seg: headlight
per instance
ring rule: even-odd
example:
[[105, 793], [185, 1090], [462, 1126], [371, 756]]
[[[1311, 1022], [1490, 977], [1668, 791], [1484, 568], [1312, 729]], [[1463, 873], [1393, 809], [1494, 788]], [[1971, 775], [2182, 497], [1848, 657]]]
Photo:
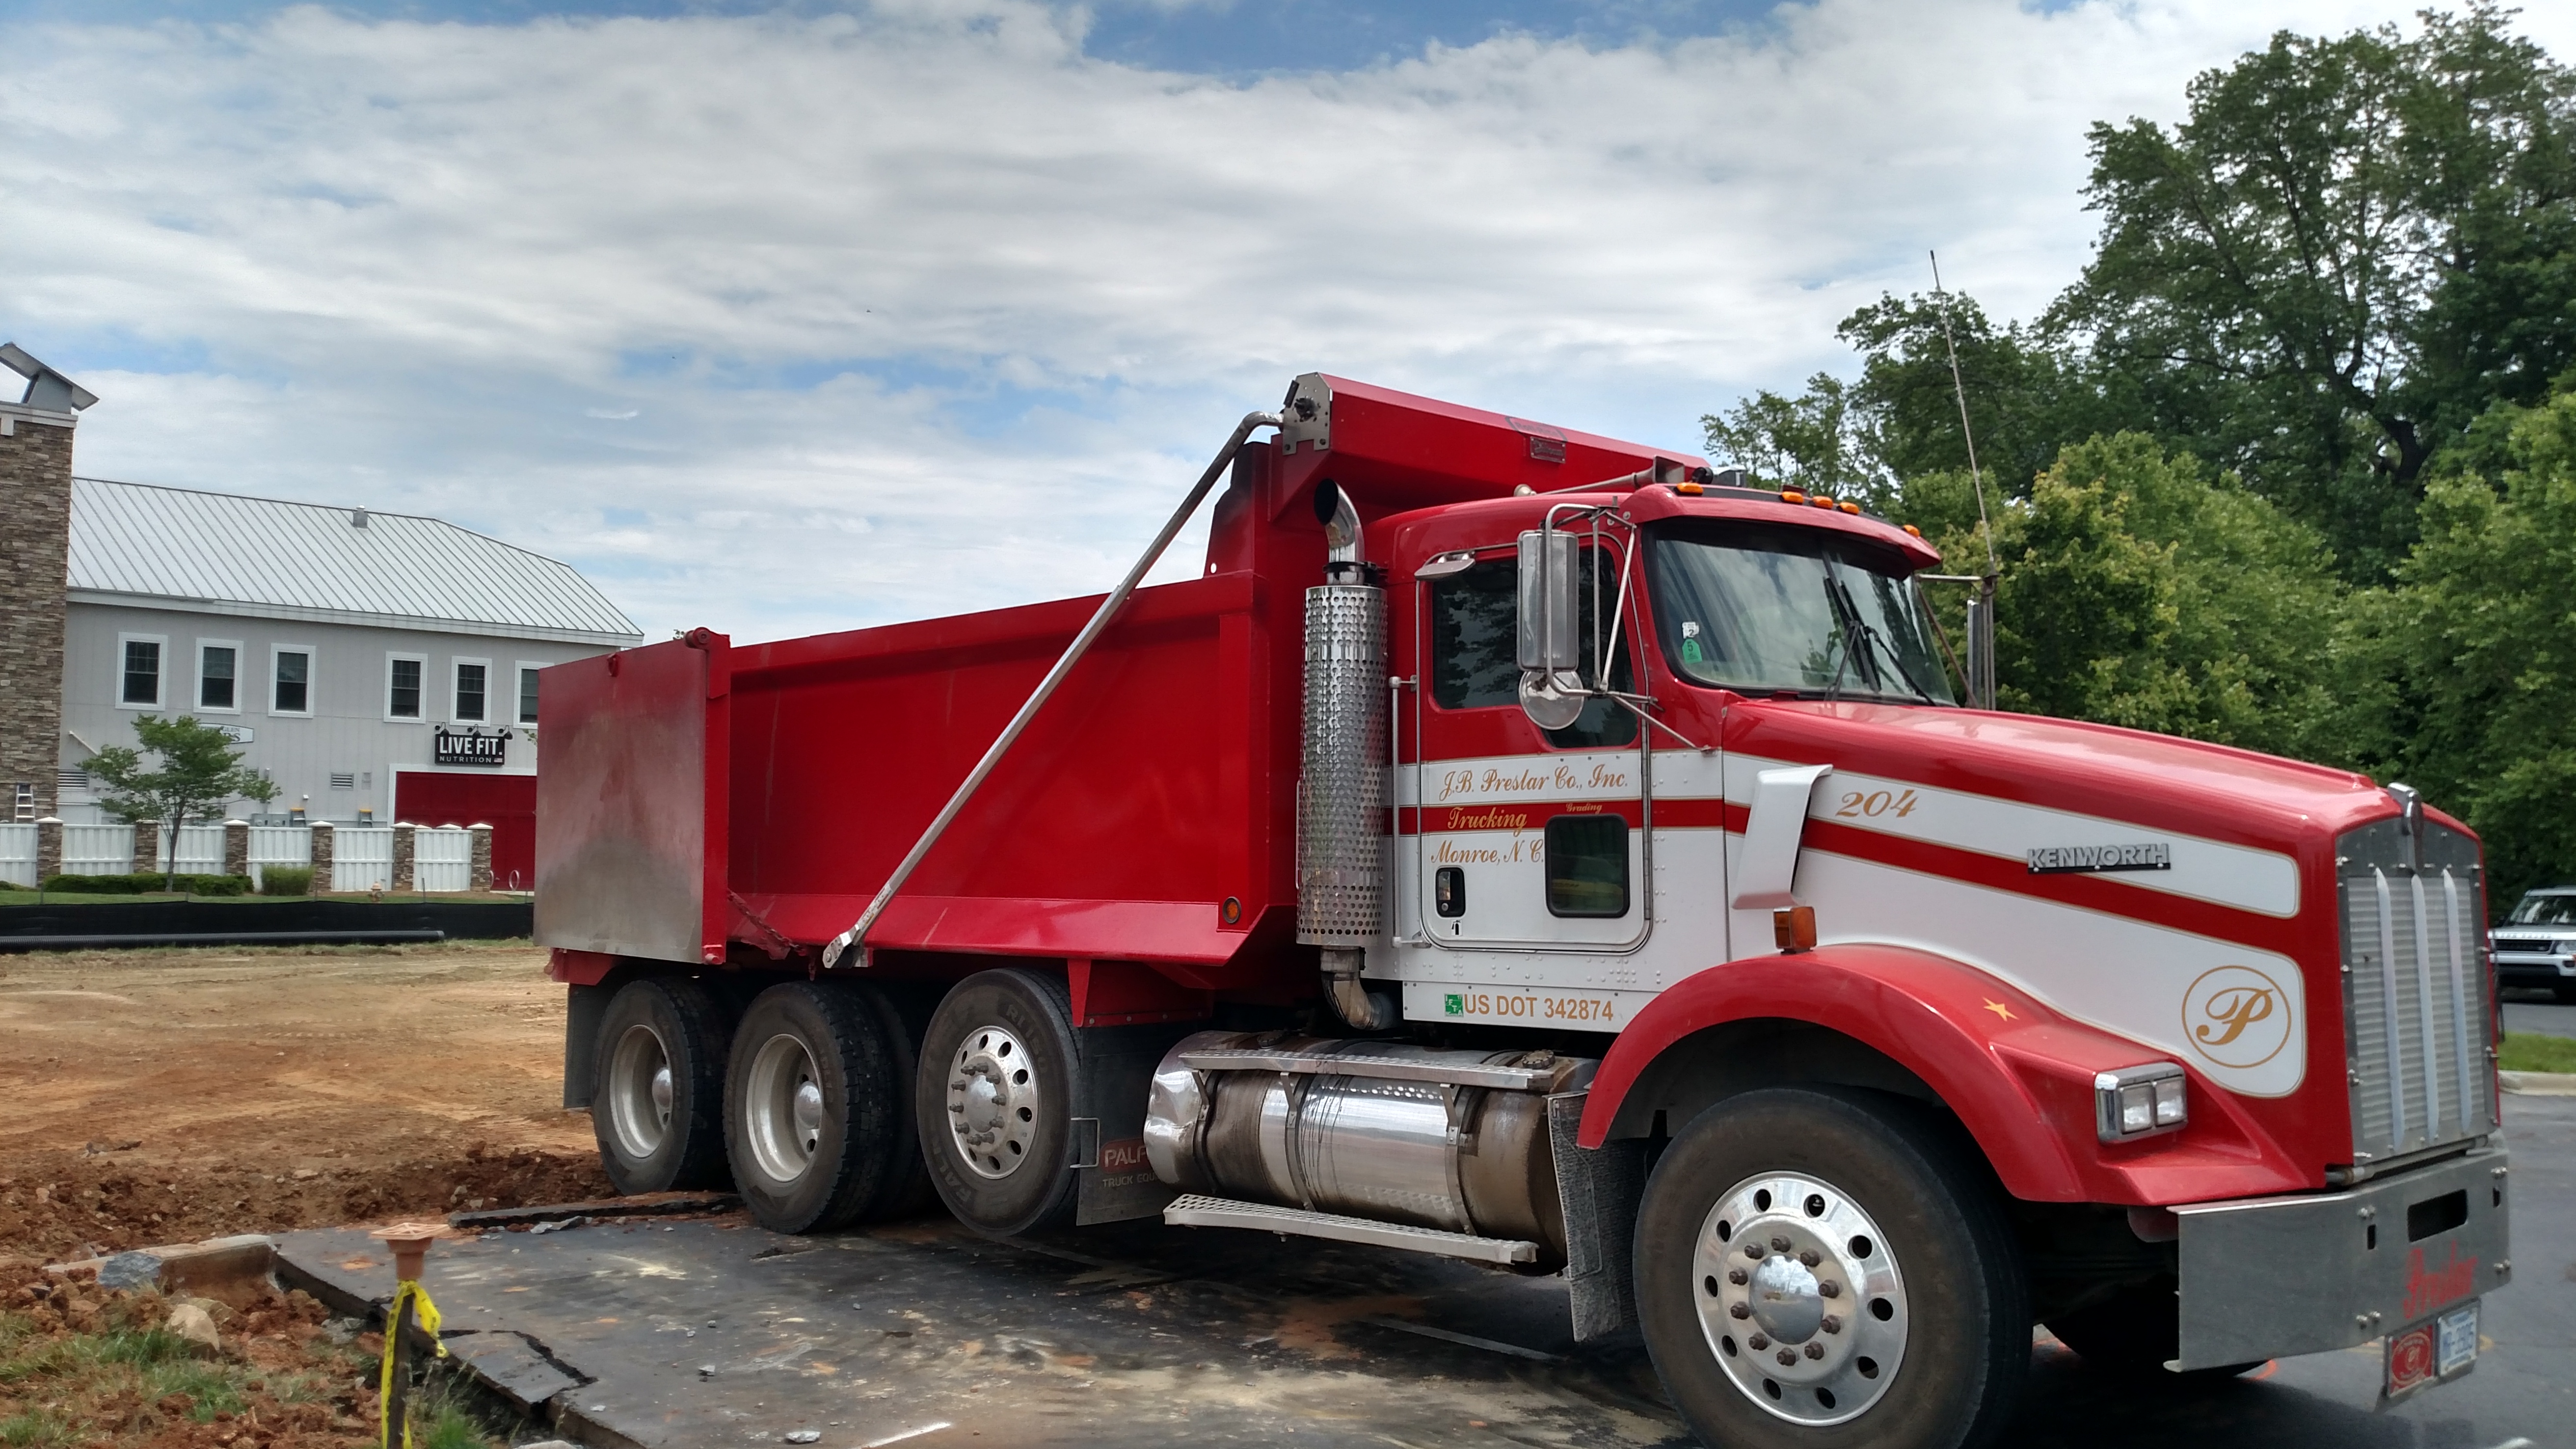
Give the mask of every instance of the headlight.
[[2182, 1128], [2187, 1119], [2185, 1071], [2177, 1064], [2164, 1062], [2098, 1073], [2095, 1080], [2098, 1136], [2105, 1143], [2123, 1142]]

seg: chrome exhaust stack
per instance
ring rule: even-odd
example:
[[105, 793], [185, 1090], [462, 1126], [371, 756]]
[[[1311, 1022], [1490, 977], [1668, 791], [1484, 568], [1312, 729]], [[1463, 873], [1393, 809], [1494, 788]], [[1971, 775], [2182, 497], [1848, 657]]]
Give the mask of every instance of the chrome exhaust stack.
[[1385, 836], [1388, 807], [1388, 731], [1385, 594], [1363, 559], [1361, 522], [1349, 497], [1327, 479], [1315, 492], [1315, 507], [1328, 544], [1327, 582], [1307, 590], [1302, 742], [1297, 835], [1297, 941], [1320, 947], [1327, 995], [1335, 1010], [1355, 1031], [1382, 1032], [1396, 1026], [1401, 1014], [1393, 996], [1368, 991], [1361, 979], [1367, 944], [1387, 934]]

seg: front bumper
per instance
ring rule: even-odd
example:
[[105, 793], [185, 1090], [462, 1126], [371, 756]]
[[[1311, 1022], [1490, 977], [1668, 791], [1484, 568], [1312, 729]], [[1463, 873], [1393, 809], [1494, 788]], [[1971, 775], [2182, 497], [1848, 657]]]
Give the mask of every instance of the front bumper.
[[2358, 1345], [2509, 1282], [2507, 1153], [2491, 1147], [2334, 1193], [2213, 1202], [2179, 1207], [2180, 1369], [2240, 1364]]
[[2576, 979], [2576, 954], [2564, 955], [2514, 951], [2501, 947], [2492, 954], [2499, 982], [2509, 985], [2547, 985]]

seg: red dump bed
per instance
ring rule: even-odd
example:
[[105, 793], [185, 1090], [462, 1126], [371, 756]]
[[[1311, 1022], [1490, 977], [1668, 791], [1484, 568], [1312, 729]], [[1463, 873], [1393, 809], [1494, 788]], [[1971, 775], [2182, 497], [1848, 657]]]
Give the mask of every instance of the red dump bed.
[[[1215, 510], [1205, 577], [1137, 592], [869, 932], [881, 968], [901, 972], [911, 951], [1144, 961], [1189, 986], [1255, 992], [1272, 979], [1291, 933], [1304, 589], [1321, 580], [1325, 543], [1311, 503], [1317, 481], [1334, 477], [1371, 520], [1404, 509], [1583, 484], [1649, 467], [1653, 450], [1312, 375], [1301, 395], [1330, 394], [1317, 419], [1291, 418], [1281, 442], [1247, 445]], [[1098, 605], [1098, 596], [751, 646], [711, 633], [550, 668], [541, 691], [536, 934], [544, 945], [666, 960], [781, 959], [844, 932]]]

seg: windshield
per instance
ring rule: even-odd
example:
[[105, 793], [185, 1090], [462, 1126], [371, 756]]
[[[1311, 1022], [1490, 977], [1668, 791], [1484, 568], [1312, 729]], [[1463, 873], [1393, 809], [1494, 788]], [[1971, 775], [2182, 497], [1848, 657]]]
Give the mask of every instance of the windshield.
[[2509, 925], [2576, 925], [2576, 894], [2534, 892], [2525, 896], [2517, 905], [2508, 920]]
[[1659, 634], [1674, 669], [1690, 681], [1757, 694], [1788, 692], [1954, 703], [1949, 680], [1937, 659], [1919, 587], [1900, 572], [1901, 558], [1892, 550], [1821, 530], [1717, 521], [1667, 523], [1649, 531], [1649, 575]]

